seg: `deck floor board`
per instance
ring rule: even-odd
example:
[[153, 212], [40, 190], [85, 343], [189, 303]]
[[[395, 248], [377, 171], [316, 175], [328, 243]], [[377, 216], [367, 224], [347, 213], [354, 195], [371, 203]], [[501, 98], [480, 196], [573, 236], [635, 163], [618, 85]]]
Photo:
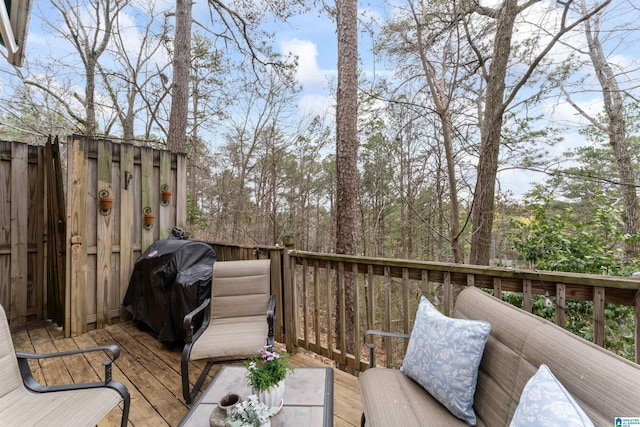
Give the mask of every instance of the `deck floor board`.
[[[126, 385], [131, 395], [131, 407], [128, 426], [176, 426], [189, 409], [182, 399], [180, 372], [181, 347], [169, 348], [156, 340], [152, 333], [138, 328], [133, 322], [123, 322], [98, 330], [94, 330], [77, 337], [65, 338], [61, 329], [49, 323], [33, 324], [12, 334], [16, 351], [47, 353], [116, 343], [120, 347], [121, 353], [113, 368], [113, 379]], [[94, 381], [104, 377], [102, 363], [105, 359], [104, 353], [96, 352], [78, 356], [30, 361], [34, 377], [45, 384]], [[338, 427], [359, 426], [362, 409], [356, 377], [334, 368], [334, 425]], [[290, 358], [294, 367], [329, 366], [324, 359], [311, 353], [301, 352]], [[100, 422], [99, 427], [118, 426], [122, 411], [119, 406]], [[190, 379], [193, 384], [204, 366], [204, 362], [190, 363]], [[206, 387], [221, 365], [214, 365], [202, 388]]]

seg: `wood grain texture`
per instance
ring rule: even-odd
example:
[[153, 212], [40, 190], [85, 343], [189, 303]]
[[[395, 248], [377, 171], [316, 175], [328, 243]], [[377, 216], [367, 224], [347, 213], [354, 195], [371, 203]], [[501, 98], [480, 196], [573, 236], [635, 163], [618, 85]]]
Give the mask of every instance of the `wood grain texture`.
[[12, 144], [11, 175], [11, 217], [10, 224], [11, 246], [11, 287], [10, 304], [8, 316], [11, 325], [18, 325], [25, 324], [27, 319], [28, 287], [27, 279], [28, 275], [28, 192], [24, 190], [28, 185], [28, 146], [24, 144]]

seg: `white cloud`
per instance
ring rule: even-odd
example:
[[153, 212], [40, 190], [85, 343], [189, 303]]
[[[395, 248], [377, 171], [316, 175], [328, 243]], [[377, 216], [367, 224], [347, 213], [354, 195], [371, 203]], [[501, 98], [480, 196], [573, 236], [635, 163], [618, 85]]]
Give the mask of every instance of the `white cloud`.
[[325, 84], [325, 74], [318, 65], [317, 60], [318, 51], [315, 44], [311, 41], [296, 39], [281, 42], [281, 50], [283, 54], [292, 54], [298, 58], [297, 80], [303, 87], [305, 91], [310, 91], [319, 90], [323, 88]]
[[303, 115], [307, 114], [331, 117], [335, 116], [335, 102], [330, 96], [318, 94], [308, 94], [302, 96], [299, 101], [299, 109]]

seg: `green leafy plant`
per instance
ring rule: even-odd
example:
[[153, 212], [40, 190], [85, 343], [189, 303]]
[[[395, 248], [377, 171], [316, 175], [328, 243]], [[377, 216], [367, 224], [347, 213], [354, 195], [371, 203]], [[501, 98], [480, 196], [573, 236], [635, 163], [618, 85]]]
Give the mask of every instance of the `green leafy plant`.
[[294, 371], [289, 365], [289, 355], [285, 350], [277, 351], [271, 346], [266, 346], [258, 350], [259, 354], [253, 357], [246, 362], [246, 366], [248, 371], [246, 377], [250, 386], [257, 391], [267, 390], [285, 378]]
[[276, 414], [277, 410], [276, 408], [270, 408], [259, 401], [257, 395], [249, 395], [246, 399], [239, 403], [224, 421], [226, 426], [233, 427], [258, 427], [267, 422], [270, 417]]
[[[564, 206], [538, 186], [525, 200], [526, 215], [512, 221], [514, 231], [510, 237], [521, 261], [525, 262], [526, 266], [543, 270], [628, 276], [639, 269], [638, 260], [634, 258], [628, 259], [622, 256], [625, 242], [634, 241], [639, 236], [629, 236], [624, 233], [622, 219], [623, 212], [616, 193], [605, 194], [596, 191], [588, 211], [579, 214], [570, 207]], [[634, 332], [633, 307], [607, 303], [605, 310], [605, 347], [632, 361], [635, 355], [633, 338]], [[589, 301], [567, 299], [565, 303], [566, 309], [566, 329], [588, 340], [593, 340], [593, 304]], [[545, 305], [545, 296], [538, 295], [532, 297], [532, 312], [551, 321], [555, 321], [555, 302], [550, 306]], [[503, 299], [522, 308], [522, 295], [503, 293]]]

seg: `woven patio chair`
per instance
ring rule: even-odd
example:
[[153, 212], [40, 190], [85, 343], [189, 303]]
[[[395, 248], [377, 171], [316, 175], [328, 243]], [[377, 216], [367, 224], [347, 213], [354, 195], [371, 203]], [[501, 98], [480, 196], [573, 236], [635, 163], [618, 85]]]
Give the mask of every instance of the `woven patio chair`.
[[[25, 353], [16, 353], [13, 344], [8, 323], [4, 309], [0, 304], [0, 425], [21, 427], [28, 426], [63, 426], [67, 427], [94, 426], [113, 408], [123, 401], [123, 405], [121, 427], [127, 426], [130, 403], [130, 397], [125, 385], [111, 380], [111, 364], [119, 355], [119, 348], [115, 345], [45, 354]], [[29, 359], [40, 359], [65, 356], [97, 351], [110, 353], [108, 360], [103, 363], [105, 370], [105, 380], [101, 382], [43, 386], [34, 379], [28, 363]]]
[[[274, 341], [275, 307], [276, 301], [270, 290], [271, 276], [270, 259], [260, 260], [222, 261], [214, 263], [212, 277], [211, 298], [206, 299], [201, 305], [184, 317], [186, 336], [181, 362], [183, 396], [186, 403], [190, 403], [201, 387], [210, 369], [214, 363], [228, 362], [246, 359], [257, 354], [259, 349], [266, 345], [273, 345]], [[191, 391], [189, 379], [189, 361], [206, 359], [207, 363]], [[195, 319], [198, 315], [203, 316], [202, 324], [198, 330], [194, 332]]]

